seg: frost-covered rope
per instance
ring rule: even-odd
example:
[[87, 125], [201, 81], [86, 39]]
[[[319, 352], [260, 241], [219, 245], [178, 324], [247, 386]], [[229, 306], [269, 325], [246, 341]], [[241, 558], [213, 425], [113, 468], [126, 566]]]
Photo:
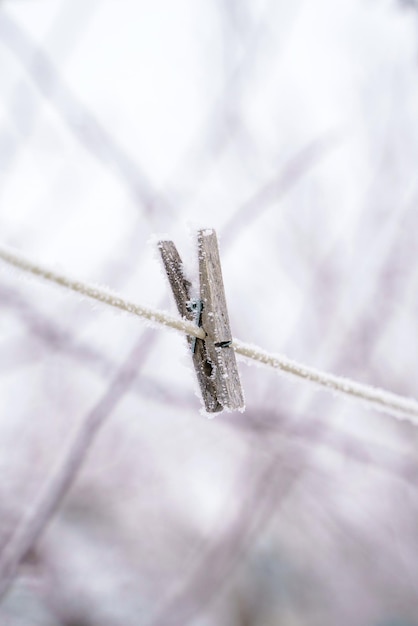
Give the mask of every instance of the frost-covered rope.
[[103, 287], [95, 285], [90, 285], [57, 272], [46, 268], [25, 258], [19, 254], [3, 246], [0, 246], [0, 258], [12, 266], [83, 295], [147, 320], [154, 324], [166, 326], [173, 328], [189, 335], [204, 339], [205, 335], [204, 331], [192, 322], [171, 315], [165, 312], [149, 308], [129, 301], [117, 294]]
[[234, 339], [233, 344], [236, 353], [255, 361], [323, 387], [332, 392], [352, 397], [362, 401], [374, 408], [388, 414], [402, 419], [406, 419], [418, 426], [418, 400], [398, 395], [376, 387], [359, 383], [346, 378], [323, 372], [292, 360], [282, 355], [275, 355], [258, 348]]
[[[234, 338], [233, 345], [235, 352], [247, 358], [304, 380], [311, 382], [330, 391], [361, 400], [376, 409], [396, 417], [408, 420], [418, 426], [418, 401], [377, 388], [359, 383], [346, 378], [319, 371], [289, 359], [282, 355], [268, 353], [255, 346], [248, 345]], [[156, 325], [169, 327], [190, 335], [203, 339], [205, 335], [203, 330], [192, 323], [164, 312], [156, 310], [128, 301], [121, 296], [101, 287], [90, 285], [43, 267], [0, 245], [0, 259], [15, 267], [71, 290], [75, 292], [145, 319]]]

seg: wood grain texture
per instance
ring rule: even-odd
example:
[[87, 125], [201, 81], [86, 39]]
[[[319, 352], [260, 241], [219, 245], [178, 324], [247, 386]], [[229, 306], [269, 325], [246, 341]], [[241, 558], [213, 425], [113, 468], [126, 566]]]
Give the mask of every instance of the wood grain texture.
[[202, 326], [207, 335], [205, 341], [207, 353], [213, 366], [212, 376], [215, 382], [216, 391], [218, 400], [223, 407], [230, 410], [244, 409], [244, 399], [238, 371], [234, 349], [232, 347], [232, 337], [229, 320], [224, 289], [217, 238], [214, 229], [205, 229], [198, 232], [200, 296], [203, 303], [202, 318]]
[[[194, 318], [194, 313], [188, 306], [191, 296], [191, 283], [185, 276], [181, 259], [175, 245], [172, 241], [160, 241], [158, 245], [165, 269], [174, 297], [179, 314], [184, 318], [192, 321]], [[222, 411], [223, 407], [218, 400], [217, 395], [216, 382], [213, 376], [213, 367], [212, 362], [207, 353], [206, 342], [201, 339], [188, 336], [187, 339], [190, 350], [194, 344], [194, 352], [191, 353], [206, 412], [211, 413]]]
[[159, 241], [158, 246], [163, 262], [166, 273], [173, 293], [178, 311], [181, 317], [191, 320], [194, 318], [187, 307], [187, 304], [191, 297], [191, 282], [185, 276], [183, 268], [183, 263], [175, 245], [172, 241]]

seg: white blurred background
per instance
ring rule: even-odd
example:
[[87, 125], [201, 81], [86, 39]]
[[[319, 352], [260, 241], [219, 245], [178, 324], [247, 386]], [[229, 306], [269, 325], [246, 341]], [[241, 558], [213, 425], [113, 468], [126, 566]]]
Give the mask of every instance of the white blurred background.
[[[196, 265], [195, 230], [213, 226], [218, 232], [232, 331], [236, 337], [325, 370], [406, 395], [417, 396], [418, 239], [418, 2], [407, 0], [1, 0], [0, 5], [0, 241], [47, 265], [85, 280], [105, 284], [140, 303], [176, 311], [156, 253], [155, 239], [163, 234], [173, 238], [193, 276]], [[185, 339], [170, 331], [149, 329], [142, 323], [0, 266], [0, 539], [3, 552], [57, 470], [73, 435], [96, 418], [103, 424], [95, 437], [86, 437], [84, 462], [73, 470], [70, 487], [55, 513], [42, 520], [42, 534], [34, 538], [0, 607], [0, 624], [7, 626], [354, 626], [418, 626], [418, 439], [415, 427], [240, 361], [247, 412], [203, 417]]]

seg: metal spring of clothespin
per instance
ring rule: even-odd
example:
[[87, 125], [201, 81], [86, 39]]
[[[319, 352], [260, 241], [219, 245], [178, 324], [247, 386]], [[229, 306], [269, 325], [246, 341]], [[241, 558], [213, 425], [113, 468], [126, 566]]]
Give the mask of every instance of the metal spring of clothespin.
[[[186, 305], [188, 310], [193, 313], [193, 320], [197, 327], [201, 327], [201, 317], [203, 306], [202, 300], [197, 299], [191, 299]], [[195, 353], [196, 346], [196, 342], [197, 338], [192, 336], [191, 349], [192, 353]]]

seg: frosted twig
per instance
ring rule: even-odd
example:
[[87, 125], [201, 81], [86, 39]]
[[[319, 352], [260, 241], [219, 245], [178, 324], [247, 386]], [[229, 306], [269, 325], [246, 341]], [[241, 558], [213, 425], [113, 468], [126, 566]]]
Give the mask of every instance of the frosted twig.
[[[276, 355], [234, 339], [233, 346], [237, 353], [247, 358], [315, 384], [331, 391], [363, 401], [371, 407], [396, 417], [409, 420], [413, 424], [418, 425], [418, 401], [414, 399], [405, 397], [374, 387], [356, 382], [346, 378], [323, 372], [289, 359], [282, 355]], [[0, 246], [0, 259], [15, 267], [78, 293], [145, 319], [156, 325], [169, 327], [189, 335], [204, 339], [205, 335], [204, 331], [191, 322], [171, 315], [163, 311], [156, 310], [128, 301], [119, 295], [97, 286], [87, 284], [50, 270], [28, 260], [5, 247]]]

